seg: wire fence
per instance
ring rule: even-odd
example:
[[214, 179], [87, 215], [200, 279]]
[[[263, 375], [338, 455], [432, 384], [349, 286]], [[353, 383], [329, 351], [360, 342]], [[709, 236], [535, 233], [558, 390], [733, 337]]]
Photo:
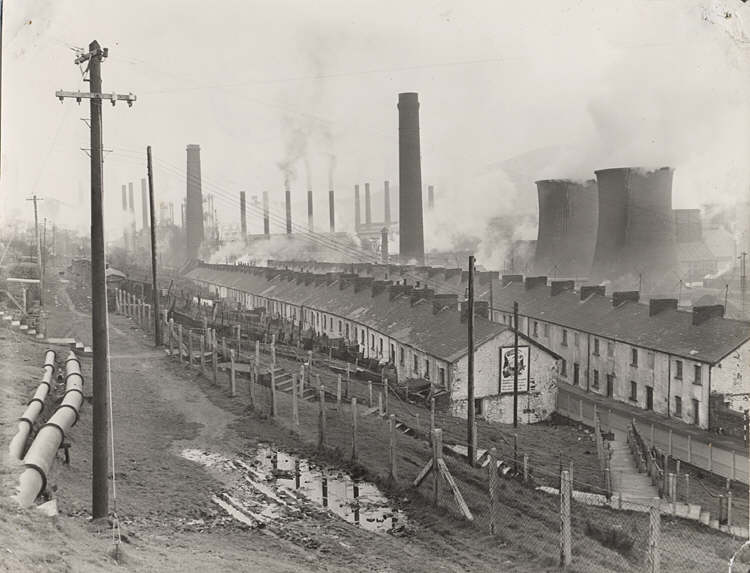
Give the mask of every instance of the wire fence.
[[[387, 379], [355, 378], [354, 371], [332, 357], [239, 335], [220, 336], [211, 328], [186, 327], [172, 322], [165, 325], [165, 344], [171, 356], [200, 371], [207, 380], [252, 408], [256, 416], [286, 428], [316, 446], [321, 456], [342, 463], [394, 494], [408, 492], [411, 513], [428, 526], [446, 520], [458, 527], [472, 527], [492, 546], [512, 547], [519, 557], [541, 569], [569, 566], [578, 571], [722, 571], [746, 541], [681, 519], [670, 510], [668, 499], [634, 500], [617, 495], [607, 478], [606, 449], [599, 426], [593, 431], [575, 429], [580, 443], [574, 452], [564, 456], [553, 437], [560, 431], [560, 443], [570, 439], [572, 429], [549, 427], [509, 429], [482, 422], [478, 423], [475, 465], [467, 463], [466, 421], [432, 407], [407, 401], [390, 387]], [[735, 569], [750, 564], [750, 549], [737, 555]], [[538, 435], [548, 439], [540, 445]]]

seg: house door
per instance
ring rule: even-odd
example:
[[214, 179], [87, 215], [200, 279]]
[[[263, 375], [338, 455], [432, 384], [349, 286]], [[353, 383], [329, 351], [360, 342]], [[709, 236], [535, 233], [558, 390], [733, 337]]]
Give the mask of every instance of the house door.
[[646, 389], [646, 409], [649, 410], [653, 410], [653, 388], [647, 386]]
[[700, 416], [699, 415], [700, 409], [699, 405], [699, 401], [697, 399], [693, 399], [692, 401], [693, 407], [693, 420], [696, 425], [699, 425]]
[[606, 393], [607, 397], [612, 398], [613, 396], [613, 376], [609, 373], [606, 377]]

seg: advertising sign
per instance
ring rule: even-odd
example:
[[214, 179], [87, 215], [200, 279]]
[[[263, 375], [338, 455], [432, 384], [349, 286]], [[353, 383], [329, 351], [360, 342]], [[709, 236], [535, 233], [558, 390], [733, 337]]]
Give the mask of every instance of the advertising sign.
[[[500, 393], [513, 393], [514, 387], [515, 347], [502, 347], [500, 350]], [[518, 345], [518, 393], [524, 393], [528, 391], [529, 377], [529, 347]]]

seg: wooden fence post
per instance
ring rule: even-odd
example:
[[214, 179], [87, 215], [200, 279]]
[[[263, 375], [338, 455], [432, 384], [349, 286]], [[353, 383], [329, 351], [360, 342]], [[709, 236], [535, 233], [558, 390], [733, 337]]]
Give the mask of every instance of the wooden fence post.
[[319, 390], [319, 436], [318, 445], [319, 449], [324, 449], [326, 442], [326, 426], [325, 403], [325, 387], [322, 385], [320, 385]]
[[384, 397], [384, 402], [385, 414], [389, 414], [389, 386], [387, 377], [383, 374], [381, 374], [382, 382]]
[[226, 342], [226, 337], [222, 335], [222, 356], [223, 360], [226, 360], [228, 356]]
[[260, 341], [256, 339], [255, 348], [255, 363], [258, 364], [260, 359]]
[[270, 370], [270, 415], [272, 418], [276, 416], [276, 389], [275, 372], [275, 368], [273, 365]]
[[372, 381], [368, 381], [368, 390], [369, 398], [368, 407], [371, 408], [373, 407], [373, 394]]
[[497, 461], [497, 451], [496, 447], [492, 447], [489, 452], [489, 463], [488, 467], [489, 479], [490, 516], [490, 533], [494, 535], [497, 531], [496, 515], [497, 511], [497, 494], [498, 484]]
[[660, 542], [660, 511], [658, 507], [652, 506], [649, 511], [649, 538], [647, 552], [647, 570], [650, 573], [659, 573], [660, 569], [659, 540]]
[[178, 351], [179, 361], [182, 362], [183, 360], [183, 328], [182, 324], [178, 324]]
[[168, 327], [168, 337], [169, 351], [170, 357], [174, 357], [174, 336], [173, 338], [174, 330], [174, 319], [170, 319]]
[[573, 471], [574, 467], [574, 463], [572, 459], [571, 459], [569, 463], [569, 475], [570, 489], [570, 493], [571, 499], [572, 499], [574, 488], [574, 475]]
[[346, 398], [350, 398], [351, 396], [351, 384], [350, 369], [350, 365], [347, 361], [346, 366], [346, 395], [345, 393]]
[[526, 482], [528, 481], [528, 456], [527, 454], [523, 454], [523, 481]]
[[561, 475], [560, 502], [560, 567], [566, 567], [571, 564], [572, 556], [571, 514], [570, 493], [571, 489], [570, 478], [568, 471], [563, 471]]
[[378, 395], [378, 412], [380, 416], [384, 416], [383, 401], [383, 395], [381, 391]]
[[442, 458], [442, 429], [435, 429], [432, 433], [433, 457], [433, 465], [432, 469], [433, 479], [433, 506], [437, 507], [440, 494], [440, 468], [439, 463]]
[[357, 405], [357, 397], [351, 398], [352, 420], [352, 462], [356, 463], [358, 458], [357, 445], [358, 436], [357, 435], [357, 421], [358, 416]]
[[218, 376], [218, 362], [217, 349], [215, 344], [212, 344], [211, 357], [212, 362], [213, 382], [214, 386], [218, 384], [217, 378]]
[[435, 398], [431, 396], [430, 405], [430, 437], [432, 438], [433, 433], [436, 428], [435, 423]]
[[200, 363], [201, 373], [205, 374], [205, 335], [201, 333], [200, 338]]
[[237, 352], [237, 356], [238, 360], [241, 360], [241, 324], [237, 324], [236, 327]]
[[188, 329], [188, 363], [191, 367], [192, 365], [192, 358], [193, 338], [193, 333], [192, 329]]
[[298, 385], [297, 381], [296, 374], [292, 374], [292, 422], [295, 429], [299, 429], [299, 421], [298, 398]]
[[342, 379], [341, 374], [338, 374], [337, 379], [337, 411], [341, 412], [342, 385]]
[[389, 418], [389, 458], [390, 472], [389, 479], [395, 482], [397, 479], [397, 447], [396, 424], [396, 418], [394, 414], [391, 414]]
[[235, 362], [235, 358], [234, 351], [230, 349], [230, 355], [229, 353], [230, 361], [230, 396], [233, 397], [236, 395], [236, 381]]

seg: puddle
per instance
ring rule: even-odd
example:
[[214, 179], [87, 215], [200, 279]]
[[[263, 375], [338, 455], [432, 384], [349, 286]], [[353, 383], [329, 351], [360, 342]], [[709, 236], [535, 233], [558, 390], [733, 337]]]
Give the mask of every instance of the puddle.
[[350, 475], [334, 468], [318, 466], [308, 460], [262, 445], [251, 455], [230, 459], [219, 454], [191, 449], [182, 450], [181, 455], [185, 458], [203, 465], [224, 477], [229, 489], [214, 497], [213, 501], [236, 519], [250, 526], [262, 526], [272, 522], [303, 517], [311, 508], [331, 512], [348, 522], [370, 531], [384, 533], [401, 531], [407, 522], [403, 513], [392, 508], [389, 501], [373, 483], [353, 479]]

